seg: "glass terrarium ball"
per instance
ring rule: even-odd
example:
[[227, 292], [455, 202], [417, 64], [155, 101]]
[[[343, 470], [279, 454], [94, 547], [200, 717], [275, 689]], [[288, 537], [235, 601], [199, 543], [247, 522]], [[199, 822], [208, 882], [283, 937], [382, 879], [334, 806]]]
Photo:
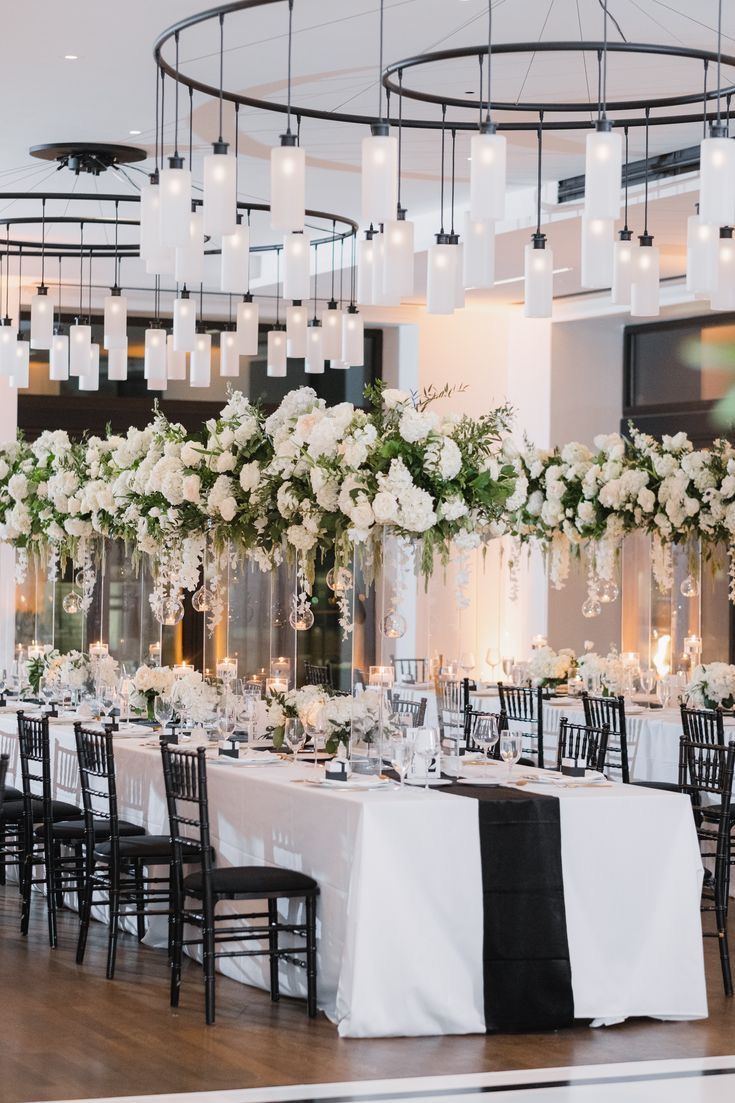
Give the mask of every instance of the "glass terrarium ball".
[[600, 580], [597, 586], [597, 596], [599, 601], [604, 604], [611, 603], [618, 599], [619, 593], [619, 588], [615, 581], [611, 580]]
[[192, 596], [192, 606], [195, 611], [202, 613], [209, 611], [212, 605], [212, 598], [211, 591], [204, 587], [200, 587]]
[[326, 580], [327, 585], [333, 592], [341, 592], [348, 589], [352, 586], [353, 578], [352, 573], [348, 568], [342, 567], [337, 568], [333, 568], [327, 573]]
[[383, 634], [386, 638], [393, 639], [399, 639], [405, 635], [407, 628], [407, 624], [405, 618], [400, 614], [395, 611], [391, 611], [383, 618], [382, 628]]
[[587, 618], [593, 618], [600, 615], [602, 608], [600, 603], [596, 598], [588, 597], [583, 604], [581, 608], [582, 614]]
[[77, 592], [73, 590], [64, 596], [62, 603], [62, 607], [65, 612], [72, 615], [79, 613], [81, 609], [81, 595]]
[[85, 571], [82, 569], [75, 571], [74, 580], [75, 584], [80, 587], [84, 586], [85, 580]]
[[695, 576], [689, 574], [682, 582], [680, 586], [680, 591], [683, 597], [696, 597], [699, 593], [699, 583]]
[[182, 619], [184, 615], [184, 607], [183, 602], [176, 598], [172, 598], [165, 600], [156, 619], [164, 626], [172, 626], [178, 624]]
[[310, 608], [306, 608], [301, 612], [295, 610], [290, 613], [289, 618], [289, 622], [292, 628], [297, 631], [307, 631], [314, 625], [314, 614]]

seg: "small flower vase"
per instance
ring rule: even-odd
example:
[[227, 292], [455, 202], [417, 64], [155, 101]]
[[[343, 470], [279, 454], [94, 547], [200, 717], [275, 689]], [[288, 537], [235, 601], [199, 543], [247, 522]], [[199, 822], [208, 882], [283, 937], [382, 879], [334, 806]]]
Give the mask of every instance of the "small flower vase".
[[146, 697], [147, 711], [146, 715], [148, 721], [155, 721], [155, 694], [147, 694]]
[[379, 724], [365, 732], [361, 726], [353, 724], [351, 729], [349, 749], [350, 761], [353, 773], [357, 774], [377, 776], [382, 772], [382, 749]]

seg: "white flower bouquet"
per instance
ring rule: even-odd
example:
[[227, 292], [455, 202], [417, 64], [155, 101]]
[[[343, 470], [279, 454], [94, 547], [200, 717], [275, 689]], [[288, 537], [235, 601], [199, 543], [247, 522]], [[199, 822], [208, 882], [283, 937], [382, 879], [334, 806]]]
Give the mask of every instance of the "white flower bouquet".
[[686, 688], [687, 701], [692, 707], [713, 709], [720, 707], [731, 709], [735, 704], [735, 666], [721, 662], [698, 665], [693, 672], [691, 681]]
[[534, 649], [528, 664], [528, 675], [536, 686], [556, 686], [567, 682], [574, 673], [577, 663], [574, 651], [570, 649], [562, 649], [557, 652], [547, 646]]

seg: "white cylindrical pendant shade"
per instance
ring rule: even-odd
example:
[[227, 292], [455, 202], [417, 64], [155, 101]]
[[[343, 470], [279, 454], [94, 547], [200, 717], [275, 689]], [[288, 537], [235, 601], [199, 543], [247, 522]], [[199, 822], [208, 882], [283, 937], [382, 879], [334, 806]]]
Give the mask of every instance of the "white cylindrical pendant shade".
[[359, 240], [357, 244], [357, 300], [359, 304], [365, 306], [374, 305], [373, 292], [374, 288], [373, 273], [375, 261], [375, 237], [370, 237]]
[[15, 365], [13, 373], [10, 379], [10, 385], [18, 389], [29, 387], [29, 373], [30, 343], [24, 340], [20, 340], [16, 342], [15, 355]]
[[127, 380], [128, 370], [128, 347], [126, 338], [125, 346], [117, 346], [107, 351], [107, 378], [111, 381], [123, 381]]
[[160, 227], [161, 243], [163, 247], [184, 248], [189, 244], [192, 189], [191, 184], [191, 173], [185, 168], [168, 168], [161, 170], [159, 181], [160, 211]]
[[303, 305], [292, 305], [287, 308], [286, 315], [286, 334], [287, 356], [293, 358], [302, 358], [306, 356], [307, 318], [307, 308]]
[[427, 298], [426, 302], [427, 312], [431, 314], [452, 314], [455, 308], [457, 289], [457, 265], [459, 254], [457, 245], [440, 243], [431, 245], [428, 250], [427, 269]]
[[240, 356], [236, 331], [222, 331], [220, 335], [220, 376], [227, 378], [235, 378], [239, 376], [240, 362]]
[[687, 253], [686, 286], [691, 293], [709, 295], [717, 285], [719, 234], [719, 228], [704, 222], [699, 214], [689, 215], [687, 222]]
[[473, 222], [502, 220], [505, 216], [506, 170], [506, 139], [501, 133], [477, 133], [470, 140], [470, 216]]
[[382, 269], [383, 292], [388, 300], [398, 303], [401, 299], [410, 297], [414, 290], [414, 226], [411, 221], [392, 219], [384, 224], [383, 239], [384, 255]]
[[283, 298], [293, 300], [305, 300], [309, 298], [309, 241], [303, 233], [290, 233], [284, 237], [283, 260]]
[[203, 168], [203, 233], [209, 236], [221, 236], [233, 234], [237, 228], [236, 215], [236, 158], [225, 152], [214, 152], [204, 157]]
[[147, 261], [161, 251], [160, 196], [159, 186], [150, 182], [142, 185], [140, 192], [139, 217], [140, 225], [139, 229], [140, 237], [139, 247], [141, 260]]
[[[364, 324], [362, 316], [359, 312], [349, 310], [343, 313], [342, 330], [342, 350], [341, 359], [345, 366], [362, 366], [364, 362]], [[333, 362], [332, 367], [341, 366]]]
[[259, 308], [256, 302], [241, 301], [237, 306], [236, 323], [236, 330], [240, 355], [253, 356], [257, 355], [259, 342]]
[[473, 220], [468, 212], [465, 217], [464, 249], [463, 258], [463, 280], [465, 288], [492, 288], [494, 283], [495, 265], [495, 223], [489, 220], [479, 221]]
[[585, 197], [584, 212], [589, 219], [614, 220], [620, 216], [621, 198], [622, 154], [622, 135], [614, 130], [595, 130], [587, 134], [586, 145], [585, 176]]
[[233, 233], [222, 237], [221, 248], [221, 270], [220, 285], [223, 292], [238, 294], [245, 294], [249, 284], [249, 263], [250, 231], [247, 225], [239, 224]]
[[146, 273], [156, 275], [169, 275], [173, 276], [175, 268], [176, 249], [161, 246], [157, 251], [149, 256], [145, 263]]
[[203, 388], [210, 386], [211, 376], [211, 333], [196, 333], [195, 347], [190, 356], [190, 387]]
[[586, 288], [602, 288], [611, 286], [613, 277], [614, 257], [614, 222], [590, 217], [583, 215], [581, 221], [581, 285]]
[[645, 246], [641, 245], [634, 251], [633, 268], [631, 286], [631, 315], [644, 317], [657, 316], [660, 310], [659, 295], [659, 249], [653, 245]]
[[99, 344], [95, 343], [90, 345], [86, 367], [86, 371], [79, 376], [79, 382], [78, 386], [80, 391], [99, 391], [99, 374], [100, 348]]
[[323, 356], [325, 360], [339, 360], [342, 356], [342, 324], [343, 312], [338, 308], [329, 308], [321, 313], [322, 345]]
[[108, 350], [114, 347], [127, 347], [127, 299], [121, 295], [110, 295], [105, 298], [104, 305], [103, 347]]
[[89, 371], [91, 340], [91, 326], [84, 324], [75, 324], [70, 327], [69, 338], [69, 349], [70, 353], [69, 364], [69, 374], [73, 377], [80, 377]]
[[395, 218], [397, 209], [398, 185], [397, 155], [398, 151], [397, 139], [389, 135], [372, 135], [362, 139], [362, 168], [361, 172], [362, 222], [364, 226], [384, 224]]
[[182, 351], [177, 351], [174, 346], [173, 334], [168, 334], [166, 345], [166, 372], [168, 381], [182, 381], [186, 380], [186, 352]]
[[303, 230], [305, 209], [305, 156], [303, 148], [293, 145], [284, 145], [271, 149], [270, 176], [270, 191], [271, 225], [272, 229], [286, 232]]
[[177, 247], [175, 251], [175, 278], [178, 283], [192, 287], [203, 283], [204, 265], [204, 240], [202, 224], [203, 215], [199, 210], [190, 214], [189, 223], [189, 240], [187, 245], [183, 247]]
[[700, 181], [699, 214], [703, 222], [719, 227], [732, 225], [735, 221], [735, 141], [726, 137], [708, 137], [701, 142], [700, 153]]
[[66, 381], [69, 377], [69, 340], [67, 335], [61, 334], [55, 334], [52, 339], [49, 361], [49, 379], [52, 381]]
[[631, 240], [619, 240], [614, 243], [613, 256], [613, 276], [611, 294], [611, 301], [617, 305], [630, 305], [633, 262], [636, 248]]
[[12, 325], [4, 325], [0, 327], [0, 376], [9, 377], [13, 375], [16, 365], [16, 355], [17, 333]]
[[553, 251], [549, 248], [534, 248], [533, 242], [525, 245], [524, 262], [524, 313], [525, 317], [546, 318], [552, 315], [553, 290]]
[[465, 290], [463, 277], [464, 267], [464, 243], [458, 241], [455, 247], [457, 250], [455, 287], [455, 309], [462, 309], [465, 305]]
[[184, 353], [193, 351], [195, 346], [196, 328], [196, 309], [194, 301], [190, 298], [175, 298], [173, 305], [173, 347], [175, 351]]
[[287, 338], [284, 330], [270, 329], [267, 335], [267, 377], [285, 377], [287, 373]]
[[307, 350], [304, 369], [306, 374], [323, 374], [325, 370], [325, 362], [323, 346], [323, 334], [321, 326], [314, 325], [310, 325], [307, 330]]
[[49, 295], [36, 293], [31, 299], [30, 347], [34, 349], [50, 349], [53, 337], [53, 325], [54, 303]]
[[718, 241], [718, 258], [716, 278], [716, 284], [710, 296], [710, 306], [712, 310], [735, 311], [735, 240], [731, 237], [720, 237]]
[[164, 329], [151, 327], [145, 330], [144, 357], [144, 378], [149, 381], [163, 381], [165, 386], [166, 374], [166, 333]]

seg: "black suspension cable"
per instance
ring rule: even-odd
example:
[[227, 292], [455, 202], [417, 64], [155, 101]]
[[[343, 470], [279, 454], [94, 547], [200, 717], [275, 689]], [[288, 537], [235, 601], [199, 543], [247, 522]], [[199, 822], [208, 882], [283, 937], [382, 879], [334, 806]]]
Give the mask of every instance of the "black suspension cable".
[[446, 104], [442, 104], [442, 111], [441, 140], [441, 175], [440, 198], [440, 233], [444, 235], [444, 179], [445, 157], [445, 132]]
[[313, 297], [314, 303], [314, 322], [317, 322], [317, 292], [318, 270], [318, 246], [315, 242], [314, 247], [314, 255], [315, 259], [314, 266], [314, 293]]
[[336, 236], [336, 223], [333, 219], [332, 226], [331, 259], [331, 288], [330, 303], [335, 301], [334, 295], [335, 283], [335, 258]]
[[10, 322], [9, 315], [9, 260], [10, 256], [9, 251], [9, 225], [6, 225], [6, 270], [5, 293], [5, 320], [6, 324]]
[[22, 339], [21, 328], [21, 305], [22, 283], [22, 265], [23, 247], [21, 243], [18, 253], [18, 306], [17, 329], [17, 335], [19, 340]]
[[[492, 0], [488, 0], [488, 48], [487, 52], [488, 66], [487, 108], [486, 115], [486, 124], [491, 124], [491, 83], [492, 61]], [[482, 108], [482, 86], [481, 88], [481, 110]], [[481, 87], [482, 85], [482, 69], [481, 71]]]
[[192, 172], [193, 143], [193, 89], [190, 85], [189, 90], [189, 171]]
[[159, 169], [159, 117], [160, 95], [160, 87], [158, 70], [156, 70], [155, 106], [155, 172], [158, 173]]
[[607, 53], [608, 31], [608, 19], [607, 0], [603, 0], [603, 60], [602, 83], [602, 117], [606, 119], [607, 93]]
[[703, 91], [703, 136], [706, 137], [707, 133], [707, 94], [708, 72], [708, 60], [704, 59], [704, 66]]
[[118, 243], [119, 217], [119, 201], [115, 200], [115, 247], [114, 270], [114, 287], [117, 288], [119, 280], [119, 266]]
[[88, 274], [88, 324], [91, 324], [91, 315], [92, 313], [91, 308], [92, 286], [92, 260], [93, 252], [91, 246], [89, 251]]
[[339, 293], [339, 304], [341, 310], [343, 306], [343, 289], [344, 267], [344, 235], [341, 235], [340, 240], [340, 270]]
[[[291, 95], [292, 73], [292, 40], [293, 18], [293, 0], [288, 0], [288, 26], [287, 49], [287, 128], [286, 133], [291, 135]], [[300, 127], [300, 118], [298, 122]]]
[[402, 163], [402, 112], [403, 90], [402, 79], [403, 81], [403, 72], [401, 69], [398, 74], [399, 88], [398, 129], [398, 190], [397, 209], [398, 217], [400, 218], [402, 209], [401, 202], [401, 185]]
[[161, 128], [160, 132], [161, 138], [161, 164], [163, 167], [164, 157], [164, 139], [165, 117], [165, 72], [161, 69]]
[[222, 11], [219, 16], [220, 36], [219, 75], [220, 79], [219, 104], [219, 133], [218, 142], [223, 143], [223, 80], [224, 58], [224, 14]]
[[597, 52], [597, 88], [598, 92], [597, 97], [598, 104], [597, 109], [597, 119], [599, 124], [602, 118], [602, 53], [599, 49]]
[[483, 69], [484, 57], [483, 53], [478, 55], [479, 67], [479, 112], [478, 129], [482, 131], [483, 113]]
[[276, 286], [276, 328], [280, 328], [280, 245], [276, 250], [277, 271]]
[[353, 231], [352, 235], [351, 250], [351, 262], [350, 285], [350, 305], [355, 306], [356, 276], [356, 256], [357, 234]]
[[384, 0], [380, 0], [379, 37], [379, 63], [378, 86], [378, 117], [381, 123], [384, 121], [383, 114], [382, 101], [383, 83], [382, 85], [383, 69], [383, 46], [384, 24]]
[[624, 190], [624, 231], [629, 232], [628, 221], [628, 192], [629, 182], [628, 178], [629, 174], [629, 133], [627, 124], [624, 128], [625, 154], [625, 167]]
[[41, 263], [41, 287], [44, 287], [45, 283], [44, 277], [45, 273], [45, 251], [46, 229], [45, 213], [46, 211], [46, 201], [45, 197], [42, 201], [42, 240]]
[[649, 126], [650, 108], [647, 107], [645, 111], [646, 120], [645, 131], [645, 175], [644, 182], [645, 186], [644, 197], [644, 236], [648, 237], [648, 224], [647, 220], [648, 212], [648, 192], [649, 170]]
[[84, 226], [83, 222], [80, 222], [80, 288], [79, 311], [79, 315], [80, 323], [83, 316], [83, 286], [84, 278], [83, 267], [84, 255], [83, 232]]
[[179, 72], [179, 32], [175, 32], [175, 58], [176, 70], [175, 93], [175, 138], [174, 143], [175, 147], [174, 156], [178, 157], [178, 135], [179, 113], [179, 80], [178, 76]]
[[542, 175], [543, 128], [543, 119], [544, 113], [540, 112], [539, 116], [538, 135], [538, 153], [537, 176], [537, 219], [536, 234], [541, 235], [541, 197]]
[[720, 126], [721, 118], [721, 49], [722, 27], [722, 0], [718, 0], [717, 46], [717, 125]]
[[58, 260], [58, 322], [57, 324], [60, 331], [62, 325], [62, 312], [61, 308], [62, 288], [62, 257], [59, 253]]
[[456, 152], [456, 129], [452, 127], [451, 136], [452, 141], [451, 164], [451, 228], [450, 232], [453, 237], [455, 233], [454, 219], [455, 215], [455, 174]]
[[[236, 102], [234, 107], [235, 115], [235, 140], [234, 144], [235, 166], [236, 196], [236, 201], [237, 199], [239, 184], [239, 164], [238, 160], [239, 154], [239, 112], [240, 106], [238, 102]], [[240, 219], [239, 214], [237, 220], [239, 223]]]

